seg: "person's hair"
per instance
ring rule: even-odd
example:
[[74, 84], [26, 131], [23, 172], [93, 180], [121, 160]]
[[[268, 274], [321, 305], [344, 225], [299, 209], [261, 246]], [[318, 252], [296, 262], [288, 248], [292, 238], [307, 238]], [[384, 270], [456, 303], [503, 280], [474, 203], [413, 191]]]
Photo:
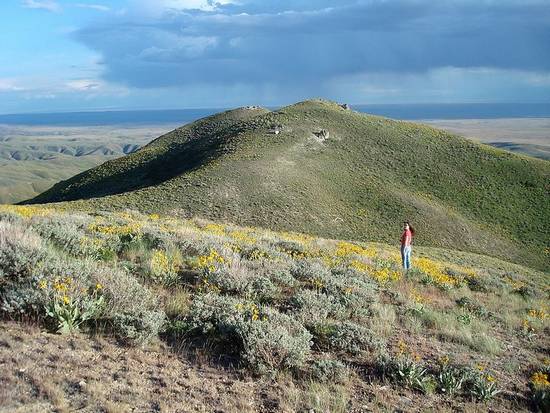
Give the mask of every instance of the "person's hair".
[[404, 221], [404, 224], [407, 224], [409, 226], [409, 230], [410, 230], [412, 236], [416, 235], [415, 234], [415, 231], [411, 224], [407, 221]]

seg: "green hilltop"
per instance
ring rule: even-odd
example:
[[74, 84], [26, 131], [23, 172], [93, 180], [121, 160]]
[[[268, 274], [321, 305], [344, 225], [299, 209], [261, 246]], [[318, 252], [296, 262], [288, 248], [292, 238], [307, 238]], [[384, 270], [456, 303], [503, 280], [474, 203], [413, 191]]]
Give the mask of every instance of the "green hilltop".
[[134, 153], [105, 163], [60, 183], [26, 203], [44, 203], [74, 201], [67, 204], [70, 209], [101, 210], [135, 209], [144, 212], [167, 212], [178, 210], [188, 215], [280, 230], [292, 230], [330, 238], [395, 242], [403, 219], [409, 219], [418, 229], [417, 244], [481, 253], [540, 268], [548, 268], [547, 242], [549, 238], [550, 216], [549, 188], [550, 162], [513, 154], [477, 143], [428, 126], [357, 113], [332, 102], [312, 99], [273, 111], [255, 107], [242, 108], [217, 114], [186, 125], [160, 137]]

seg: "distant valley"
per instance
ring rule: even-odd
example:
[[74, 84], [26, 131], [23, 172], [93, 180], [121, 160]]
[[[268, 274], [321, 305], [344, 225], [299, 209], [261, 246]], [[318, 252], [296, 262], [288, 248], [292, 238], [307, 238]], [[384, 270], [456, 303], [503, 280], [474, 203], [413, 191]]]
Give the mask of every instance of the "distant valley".
[[15, 203], [35, 196], [47, 189], [57, 182], [68, 178], [106, 161], [131, 153], [154, 138], [174, 128], [176, 125], [164, 124], [162, 125], [131, 127], [127, 125], [123, 126], [36, 126], [0, 125], [0, 203]]

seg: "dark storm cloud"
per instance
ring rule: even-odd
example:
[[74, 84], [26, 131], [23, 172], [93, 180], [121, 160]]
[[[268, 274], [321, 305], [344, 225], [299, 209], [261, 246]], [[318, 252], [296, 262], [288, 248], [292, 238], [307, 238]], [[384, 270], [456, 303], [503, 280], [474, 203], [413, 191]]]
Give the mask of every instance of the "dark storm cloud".
[[182, 86], [194, 83], [229, 84], [282, 83], [286, 85], [316, 83], [336, 77], [365, 73], [420, 73], [443, 67], [483, 67], [543, 72], [550, 70], [550, 7], [547, 1], [430, 1], [426, 0], [368, 1], [331, 1], [249, 0], [234, 4], [221, 5], [213, 11], [170, 10], [154, 20], [145, 16], [121, 17], [79, 30], [77, 36], [79, 40], [102, 55], [106, 79], [138, 87]]

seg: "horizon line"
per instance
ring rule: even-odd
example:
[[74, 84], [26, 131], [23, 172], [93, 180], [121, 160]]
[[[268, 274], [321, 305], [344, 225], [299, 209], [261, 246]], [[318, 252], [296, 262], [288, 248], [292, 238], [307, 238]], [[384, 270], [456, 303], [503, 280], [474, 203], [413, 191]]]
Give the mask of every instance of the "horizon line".
[[[221, 107], [213, 106], [174, 108], [103, 108], [75, 110], [59, 110], [47, 112], [47, 111], [12, 112], [0, 113], [0, 116], [39, 115], [62, 114], [102, 113], [121, 112], [140, 112], [144, 111], [151, 112], [165, 112], [174, 111], [197, 110], [229, 110], [249, 106], [257, 106], [269, 109], [276, 109], [313, 99], [306, 99], [295, 103], [279, 105], [241, 105]], [[411, 106], [444, 105], [448, 106], [455, 105], [550, 105], [550, 101], [546, 102], [540, 101], [538, 102], [424, 102], [402, 103], [348, 103], [351, 107], [356, 106]], [[341, 102], [343, 104], [348, 102]], [[329, 99], [325, 100], [334, 101]]]

